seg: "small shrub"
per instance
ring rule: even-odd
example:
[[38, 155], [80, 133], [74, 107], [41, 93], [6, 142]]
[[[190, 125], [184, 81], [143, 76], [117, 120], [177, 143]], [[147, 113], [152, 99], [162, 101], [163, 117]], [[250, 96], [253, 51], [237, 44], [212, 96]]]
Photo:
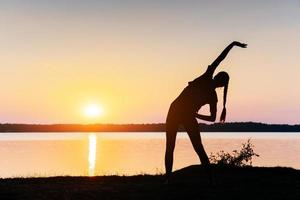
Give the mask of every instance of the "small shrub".
[[248, 139], [247, 142], [242, 144], [242, 146], [241, 150], [233, 150], [231, 154], [227, 152], [224, 152], [223, 150], [219, 152], [215, 155], [211, 153], [210, 158], [209, 158], [211, 163], [213, 164], [222, 165], [227, 165], [239, 167], [250, 166], [252, 166], [252, 158], [255, 157], [259, 157], [259, 155], [255, 153], [253, 149], [254, 145], [250, 142], [250, 139]]

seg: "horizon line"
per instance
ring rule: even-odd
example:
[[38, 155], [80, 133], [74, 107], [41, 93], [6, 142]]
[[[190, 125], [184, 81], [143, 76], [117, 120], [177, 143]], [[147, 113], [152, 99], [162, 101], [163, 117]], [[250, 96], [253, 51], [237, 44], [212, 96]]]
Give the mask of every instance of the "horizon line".
[[[12, 123], [7, 122], [3, 123], [0, 123], [0, 125], [82, 125], [86, 126], [91, 125], [152, 125], [165, 124], [165, 122], [158, 122], [134, 123], [22, 123], [14, 122]], [[265, 122], [249, 121], [235, 121], [233, 122], [227, 122], [223, 123], [219, 122], [210, 123], [198, 122], [198, 124], [212, 125], [217, 124], [223, 124], [242, 123], [252, 123], [256, 124], [275, 125], [287, 125], [291, 126], [300, 125], [300, 123], [296, 124], [282, 123], [269, 123]]]

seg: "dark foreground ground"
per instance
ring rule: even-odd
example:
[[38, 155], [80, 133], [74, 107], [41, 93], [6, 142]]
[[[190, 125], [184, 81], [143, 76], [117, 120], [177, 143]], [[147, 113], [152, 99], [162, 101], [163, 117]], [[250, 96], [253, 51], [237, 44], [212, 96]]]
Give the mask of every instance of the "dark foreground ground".
[[47, 199], [51, 200], [70, 199], [173, 199], [249, 199], [253, 200], [264, 199], [278, 199], [287, 200], [291, 199], [300, 200], [300, 171], [289, 168], [260, 168], [256, 167], [242, 168], [220, 167], [214, 166], [216, 181], [216, 185], [209, 184], [208, 176], [205, 170], [200, 166], [195, 165], [176, 171], [170, 184], [163, 184], [164, 177], [160, 175], [151, 176], [149, 175], [142, 175], [126, 177], [122, 176], [82, 177], [62, 177], [40, 178], [24, 178], [0, 179], [0, 200], [11, 199]]

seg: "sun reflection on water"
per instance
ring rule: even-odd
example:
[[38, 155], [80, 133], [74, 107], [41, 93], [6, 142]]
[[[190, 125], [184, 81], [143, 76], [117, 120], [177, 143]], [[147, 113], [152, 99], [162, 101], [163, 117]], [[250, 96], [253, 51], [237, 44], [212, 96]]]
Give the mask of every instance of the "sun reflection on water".
[[97, 138], [96, 134], [92, 133], [93, 134], [89, 134], [88, 138], [89, 142], [89, 151], [88, 156], [89, 172], [88, 170], [89, 176], [94, 176], [95, 174], [96, 155], [96, 148], [97, 142]]

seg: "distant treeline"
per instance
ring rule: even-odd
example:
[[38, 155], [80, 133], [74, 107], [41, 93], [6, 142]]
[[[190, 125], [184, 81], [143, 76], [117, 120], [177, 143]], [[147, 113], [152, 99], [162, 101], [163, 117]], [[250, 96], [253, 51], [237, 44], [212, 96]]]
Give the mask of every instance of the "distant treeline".
[[[90, 124], [86, 125], [80, 124], [0, 124], [0, 132], [165, 132], [165, 123], [155, 123], [153, 124]], [[235, 122], [231, 123], [224, 123], [206, 124], [200, 123], [199, 126], [200, 130], [204, 132], [300, 132], [300, 125], [274, 124], [268, 124], [252, 122]], [[179, 127], [179, 131], [184, 131], [183, 127]]]

